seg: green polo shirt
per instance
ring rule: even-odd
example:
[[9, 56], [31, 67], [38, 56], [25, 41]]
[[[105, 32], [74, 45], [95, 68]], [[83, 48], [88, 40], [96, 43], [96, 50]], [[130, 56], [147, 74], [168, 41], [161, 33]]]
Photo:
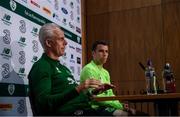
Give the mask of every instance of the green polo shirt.
[[[80, 81], [82, 82], [89, 78], [94, 78], [98, 80], [101, 80], [102, 83], [110, 83], [110, 76], [107, 70], [102, 67], [103, 66], [98, 65], [97, 66], [93, 60], [82, 69], [80, 77]], [[118, 101], [104, 101], [102, 102], [95, 102], [91, 103], [93, 108], [97, 108], [101, 106], [111, 107], [110, 108], [110, 110], [114, 110], [111, 108], [118, 109], [123, 109], [123, 105]], [[105, 91], [102, 93], [96, 96], [100, 97], [115, 96], [112, 90], [113, 89], [108, 89], [110, 90]]]
[[86, 108], [86, 109], [91, 107], [88, 103], [89, 99], [87, 95], [83, 93], [83, 92], [79, 94], [76, 90], [75, 88], [77, 84], [71, 73], [69, 69], [62, 65], [61, 65], [59, 61], [54, 60], [50, 58], [45, 54], [43, 54], [41, 58], [35, 63], [34, 64], [28, 76], [29, 82], [29, 86], [32, 96], [37, 112], [42, 114], [45, 115], [60, 115], [72, 113], [77, 109]]

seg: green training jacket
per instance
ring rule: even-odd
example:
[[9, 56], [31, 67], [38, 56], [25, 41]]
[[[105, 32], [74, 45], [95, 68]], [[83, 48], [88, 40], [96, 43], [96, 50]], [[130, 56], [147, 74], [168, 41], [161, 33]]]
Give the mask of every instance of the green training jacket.
[[[110, 76], [107, 70], [102, 67], [103, 66], [96, 65], [94, 61], [92, 60], [90, 63], [85, 66], [84, 67], [81, 72], [80, 78], [80, 82], [82, 82], [89, 78], [94, 78], [98, 80], [101, 80], [102, 83], [110, 83]], [[91, 104], [93, 108], [97, 108], [101, 106], [109, 107], [109, 111], [114, 111], [116, 109], [123, 109], [123, 105], [118, 101], [104, 101], [102, 102], [92, 102]], [[110, 89], [102, 93], [97, 95], [98, 96], [100, 97], [115, 96], [112, 90], [113, 89]]]
[[70, 113], [72, 113], [76, 110], [84, 108], [89, 108], [92, 107], [88, 104], [89, 100], [88, 96], [84, 93], [83, 92], [79, 94], [76, 90], [75, 88], [77, 84], [70, 71], [68, 68], [60, 64], [60, 62], [52, 59], [50, 58], [44, 53], [40, 59], [35, 63], [34, 64], [28, 76], [29, 82], [29, 88], [33, 102], [33, 103], [38, 114], [43, 115], [70, 115]]

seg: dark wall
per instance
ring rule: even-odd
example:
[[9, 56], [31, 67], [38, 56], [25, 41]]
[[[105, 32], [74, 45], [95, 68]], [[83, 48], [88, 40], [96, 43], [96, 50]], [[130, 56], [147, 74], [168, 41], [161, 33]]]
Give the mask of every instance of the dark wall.
[[143, 62], [141, 63], [146, 64], [147, 59], [151, 59], [155, 68], [160, 86], [162, 89], [162, 69], [166, 61], [170, 62], [172, 66], [175, 75], [177, 87], [177, 91], [180, 92], [180, 88], [178, 85], [180, 82], [180, 56], [179, 52], [180, 48], [180, 0], [86, 0], [86, 45], [87, 49], [86, 54], [87, 58], [87, 62], [89, 62], [91, 58], [91, 46], [94, 41], [100, 39], [107, 39], [110, 43], [110, 55], [107, 63], [105, 66], [110, 72], [112, 82], [117, 86], [116, 90], [117, 94], [121, 94], [123, 90], [124, 91], [131, 91], [128, 93], [134, 93], [135, 90], [137, 94], [141, 89], [145, 89], [145, 82], [144, 71], [139, 67], [138, 62]]

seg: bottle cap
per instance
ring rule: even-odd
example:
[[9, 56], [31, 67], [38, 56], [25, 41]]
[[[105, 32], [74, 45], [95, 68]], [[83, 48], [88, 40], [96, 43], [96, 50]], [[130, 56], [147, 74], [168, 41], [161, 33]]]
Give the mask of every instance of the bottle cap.
[[147, 62], [148, 67], [149, 66], [152, 66], [152, 61], [149, 59]]
[[164, 69], [170, 69], [170, 64], [168, 63], [166, 63], [164, 67]]

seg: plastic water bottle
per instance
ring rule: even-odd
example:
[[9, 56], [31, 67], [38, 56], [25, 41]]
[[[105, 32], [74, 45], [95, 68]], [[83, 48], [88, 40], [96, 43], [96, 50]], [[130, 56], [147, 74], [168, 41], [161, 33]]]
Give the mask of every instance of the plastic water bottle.
[[173, 73], [171, 69], [171, 67], [169, 63], [166, 63], [164, 67], [164, 70], [162, 71], [163, 79], [163, 88], [164, 92], [169, 93], [175, 93], [176, 91], [175, 79], [173, 75]]
[[146, 81], [146, 87], [147, 95], [152, 95], [157, 94], [157, 90], [156, 83], [157, 85], [156, 80], [155, 71], [152, 65], [152, 64], [151, 60], [148, 60], [147, 62], [147, 66], [145, 71]]

